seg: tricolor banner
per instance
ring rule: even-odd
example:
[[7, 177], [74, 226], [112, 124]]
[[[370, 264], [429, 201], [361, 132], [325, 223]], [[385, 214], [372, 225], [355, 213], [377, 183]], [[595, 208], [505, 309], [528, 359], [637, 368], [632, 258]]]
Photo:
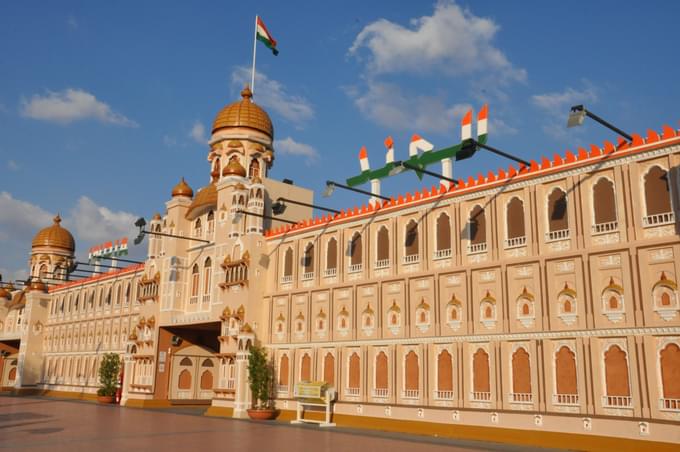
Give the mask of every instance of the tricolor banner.
[[256, 20], [257, 27], [256, 30], [256, 39], [264, 43], [272, 52], [276, 56], [279, 52], [277, 48], [276, 49], [277, 42], [270, 34], [262, 20], [258, 16]]
[[128, 253], [128, 237], [123, 238], [112, 242], [107, 242], [91, 247], [88, 254], [88, 259], [90, 263], [97, 258], [126, 256]]

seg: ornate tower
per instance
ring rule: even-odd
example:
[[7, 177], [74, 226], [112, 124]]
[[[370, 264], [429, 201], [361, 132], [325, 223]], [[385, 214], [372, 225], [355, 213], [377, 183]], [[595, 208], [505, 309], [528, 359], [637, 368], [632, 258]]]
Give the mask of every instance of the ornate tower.
[[32, 278], [49, 279], [57, 279], [66, 280], [75, 262], [75, 242], [71, 233], [60, 225], [61, 219], [58, 214], [53, 220], [53, 224], [39, 231], [33, 239], [31, 254], [29, 262], [30, 274]]

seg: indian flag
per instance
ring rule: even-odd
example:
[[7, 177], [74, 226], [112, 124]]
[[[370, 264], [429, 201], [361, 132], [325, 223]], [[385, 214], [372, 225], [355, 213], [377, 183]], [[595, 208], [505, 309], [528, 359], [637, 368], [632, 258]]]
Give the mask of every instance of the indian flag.
[[256, 39], [264, 43], [272, 51], [275, 56], [280, 52], [276, 48], [277, 43], [275, 39], [271, 36], [262, 20], [258, 16], [256, 20], [257, 27], [256, 32]]

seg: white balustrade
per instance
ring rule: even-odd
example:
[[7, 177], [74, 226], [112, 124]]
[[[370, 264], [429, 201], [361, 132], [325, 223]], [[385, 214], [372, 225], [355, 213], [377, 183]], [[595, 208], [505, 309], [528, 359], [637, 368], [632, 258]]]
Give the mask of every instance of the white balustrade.
[[569, 239], [570, 235], [570, 230], [568, 229], [564, 229], [562, 230], [552, 231], [546, 232], [545, 237], [546, 242], [550, 242]]
[[632, 396], [612, 396], [606, 395], [602, 397], [602, 403], [604, 407], [610, 408], [631, 407], [632, 405]]
[[613, 221], [611, 222], [601, 223], [592, 225], [592, 231], [593, 235], [606, 233], [613, 232], [618, 230], [618, 221]]
[[467, 247], [467, 253], [469, 254], [473, 254], [482, 253], [487, 251], [487, 244], [488, 243], [484, 242], [483, 243], [469, 244]]
[[328, 268], [324, 270], [324, 277], [333, 277], [337, 275], [337, 268]]
[[579, 406], [579, 398], [578, 394], [553, 394], [553, 405], [572, 406]]
[[285, 284], [290, 283], [292, 282], [293, 276], [291, 275], [285, 275], [281, 277], [281, 284]]
[[418, 399], [419, 397], [419, 392], [421, 392], [417, 389], [407, 389], [402, 391], [402, 398], [405, 399]]
[[376, 388], [372, 390], [372, 394], [374, 398], [387, 398], [389, 394], [389, 389], [387, 388]]
[[665, 212], [667, 213], [656, 214], [650, 215], [643, 217], [643, 227], [648, 227], [665, 225], [675, 223], [674, 212]]
[[527, 239], [526, 236], [517, 237], [506, 239], [504, 240], [505, 249], [509, 249], [521, 247], [526, 245], [526, 243]]
[[418, 254], [414, 254], [412, 255], [407, 255], [403, 256], [403, 263], [406, 264], [410, 264], [419, 262], [419, 256]]
[[390, 265], [390, 259], [383, 259], [379, 260], [376, 260], [374, 264], [374, 269], [381, 269], [388, 268]]
[[439, 400], [454, 400], [454, 392], [451, 390], [435, 390], [434, 392], [433, 390], [433, 395], [434, 399]]
[[359, 396], [360, 390], [360, 388], [356, 387], [358, 388], [345, 388], [345, 395], [350, 396]]
[[489, 402], [491, 399], [491, 393], [489, 392], [472, 391], [471, 394], [471, 400], [474, 401]]
[[525, 403], [529, 404], [533, 402], [533, 395], [530, 393], [510, 393], [509, 396], [509, 401], [512, 403]]
[[302, 275], [302, 281], [306, 281], [311, 280], [314, 278], [314, 274], [316, 274], [312, 271], [313, 272], [304, 272]]
[[449, 247], [448, 249], [435, 250], [433, 254], [433, 260], [436, 260], [450, 258], [452, 255], [452, 251]]
[[666, 398], [659, 398], [659, 409], [663, 411], [680, 412], [680, 399]]
[[359, 264], [353, 264], [349, 265], [348, 269], [348, 273], [358, 273], [362, 271], [363, 269], [363, 264], [361, 263], [357, 263]]

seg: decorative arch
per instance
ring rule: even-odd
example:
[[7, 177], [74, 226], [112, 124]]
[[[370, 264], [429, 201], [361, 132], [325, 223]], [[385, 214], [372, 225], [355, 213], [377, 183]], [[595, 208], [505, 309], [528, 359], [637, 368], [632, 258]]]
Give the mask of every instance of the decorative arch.
[[337, 269], [337, 241], [335, 237], [333, 237], [328, 240], [326, 248], [326, 271], [333, 271]]
[[282, 354], [280, 358], [279, 365], [279, 373], [278, 377], [279, 385], [287, 388], [289, 383], [288, 381], [289, 371], [289, 359], [287, 354]]
[[[378, 230], [376, 243], [377, 241], [376, 257], [377, 263], [376, 267], [381, 267], [389, 265], [390, 252], [389, 233], [387, 226], [381, 225]], [[383, 264], [387, 263], [387, 265]]]
[[350, 243], [349, 251], [350, 257], [350, 266], [358, 266], [362, 265], [363, 259], [363, 255], [362, 236], [360, 232], [355, 232], [352, 236]]
[[598, 230], [598, 226], [606, 224], [614, 224], [617, 220], [615, 189], [613, 181], [606, 177], [600, 177], [593, 186], [592, 193], [592, 200], [595, 228], [595, 232], [605, 232], [616, 229], [615, 227], [601, 230]]
[[284, 253], [283, 274], [284, 278], [292, 278], [293, 270], [293, 252], [292, 247], [287, 247]]
[[304, 273], [308, 274], [314, 272], [314, 244], [311, 242], [309, 242], [305, 245], [303, 258], [302, 263]]
[[624, 297], [624, 288], [612, 277], [609, 278], [609, 282], [603, 290], [601, 294], [602, 308], [603, 314], [611, 321], [615, 323], [621, 320], [625, 314]]
[[557, 351], [555, 355], [555, 372], [556, 398], [557, 402], [561, 404], [573, 404], [578, 403], [577, 373], [575, 353], [566, 345], [562, 345]]
[[525, 286], [522, 292], [516, 300], [516, 313], [518, 321], [525, 327], [528, 328], [534, 325], [536, 313], [535, 312], [535, 299], [533, 294], [529, 292], [526, 286]]
[[198, 264], [194, 264], [192, 268], [191, 291], [191, 297], [190, 302], [195, 303], [197, 299], [199, 292], [199, 268]]
[[676, 343], [670, 342], [659, 352], [659, 363], [662, 387], [662, 394], [661, 409], [680, 410], [680, 346]]
[[331, 352], [327, 352], [324, 358], [323, 379], [326, 383], [332, 386], [335, 385], [335, 376], [334, 378], [335, 370], [335, 356]]
[[468, 223], [468, 237], [471, 245], [477, 245], [486, 244], [486, 224], [485, 211], [482, 206], [476, 204], [470, 212]]
[[530, 363], [530, 357], [528, 351], [523, 347], [518, 347], [512, 355], [512, 395], [511, 400], [514, 402], [530, 402], [532, 398], [531, 376]]
[[668, 171], [658, 165], [654, 165], [644, 174], [644, 192], [646, 211], [646, 215], [648, 218], [656, 215], [660, 215], [672, 212], [672, 207], [670, 189], [670, 181]]
[[658, 281], [654, 285], [652, 289], [653, 309], [664, 321], [670, 321], [675, 317], [680, 309], [680, 305], [678, 301], [678, 292], [677, 283], [666, 275], [666, 271], [662, 271]]
[[419, 371], [419, 358], [417, 353], [413, 350], [411, 350], [404, 356], [404, 381], [405, 397], [410, 398], [419, 397], [419, 382], [420, 378]]
[[560, 187], [555, 187], [548, 197], [548, 218], [549, 232], [553, 232], [568, 230], [568, 220], [567, 197], [566, 193]]
[[630, 392], [629, 370], [627, 353], [618, 344], [612, 344], [605, 350], [603, 360], [604, 361], [606, 402], [606, 406], [631, 406]]
[[380, 351], [376, 356], [375, 361], [375, 389], [378, 390], [378, 394], [386, 396], [389, 387], [388, 384], [388, 377], [389, 373], [388, 364], [388, 356], [384, 351]]
[[489, 357], [488, 353], [482, 348], [478, 348], [473, 357], [472, 369], [473, 373], [473, 399], [486, 401], [490, 400], [490, 380]]
[[457, 330], [460, 326], [462, 322], [462, 305], [461, 301], [457, 299], [455, 293], [453, 293], [451, 298], [446, 307], [446, 322], [451, 329]]
[[437, 389], [439, 398], [453, 398], [453, 359], [451, 354], [448, 350], [444, 349], [440, 351], [437, 357]]
[[495, 327], [497, 320], [497, 305], [495, 297], [494, 298], [488, 289], [485, 295], [480, 302], [480, 318], [481, 322], [485, 327], [490, 328]]
[[524, 205], [522, 199], [516, 196], [513, 196], [506, 205], [506, 232], [509, 245], [514, 244], [519, 245], [520, 239], [526, 236], [524, 214]]
[[435, 247], [436, 252], [440, 255], [442, 255], [437, 257], [445, 257], [446, 254], [450, 255], [451, 247], [451, 224], [449, 215], [445, 212], [441, 212], [438, 216], [436, 222]]
[[360, 371], [360, 357], [356, 352], [352, 352], [349, 358], [348, 375], [348, 389], [356, 391], [358, 396], [358, 391], [360, 387], [361, 372]]
[[311, 357], [306, 351], [301, 358], [300, 369], [300, 381], [311, 381]]
[[565, 282], [564, 288], [558, 293], [557, 300], [558, 305], [557, 308], [557, 315], [565, 325], [571, 325], [575, 323], [578, 315], [577, 302], [577, 292], [569, 286], [568, 282]]
[[419, 237], [418, 224], [416, 220], [412, 219], [408, 221], [405, 227], [404, 242], [404, 255], [407, 259], [410, 256], [419, 256]]

